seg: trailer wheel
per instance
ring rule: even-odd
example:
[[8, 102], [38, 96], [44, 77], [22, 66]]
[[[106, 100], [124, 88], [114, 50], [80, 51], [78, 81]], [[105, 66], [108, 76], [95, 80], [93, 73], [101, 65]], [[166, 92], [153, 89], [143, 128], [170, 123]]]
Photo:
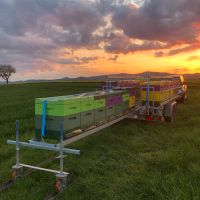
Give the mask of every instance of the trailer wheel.
[[62, 181], [58, 179], [57, 181], [56, 179], [55, 188], [56, 193], [59, 193], [62, 189]]

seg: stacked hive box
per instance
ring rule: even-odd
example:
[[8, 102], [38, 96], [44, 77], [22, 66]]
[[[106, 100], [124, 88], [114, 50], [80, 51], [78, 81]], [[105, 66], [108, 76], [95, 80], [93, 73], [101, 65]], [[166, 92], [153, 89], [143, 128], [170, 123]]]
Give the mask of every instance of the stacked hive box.
[[[120, 94], [117, 95], [119, 96], [115, 96], [116, 94], [111, 97], [107, 97], [107, 101], [108, 113], [110, 113], [112, 110], [112, 115], [110, 115], [110, 116], [114, 115], [114, 111], [113, 107], [115, 107], [115, 115], [120, 115], [126, 113], [126, 111], [135, 107], [136, 103], [136, 95], [138, 100], [139, 100], [140, 96], [140, 81], [136, 80], [120, 80], [118, 81], [112, 83], [114, 83], [112, 86], [115, 91], [119, 90], [121, 91]], [[109, 114], [108, 115], [109, 118]]]
[[[159, 81], [151, 81], [149, 84], [149, 103], [152, 107], [154, 103], [155, 107], [156, 106], [160, 105], [161, 102], [165, 100], [167, 95], [167, 91], [165, 86], [163, 82]], [[144, 83], [142, 83], [141, 88], [142, 92], [141, 90], [142, 105], [146, 105], [147, 91], [147, 84], [145, 81]]]
[[135, 105], [135, 92], [132, 90], [115, 91], [112, 90], [108, 91], [100, 91], [81, 94], [64, 96], [57, 97], [41, 98], [36, 99], [35, 104], [35, 111], [36, 133], [36, 138], [39, 139], [41, 138], [42, 126], [44, 100], [47, 102], [46, 110], [45, 129], [46, 134], [45, 138], [50, 138], [59, 139], [60, 135], [60, 131], [61, 125], [63, 122], [64, 133], [66, 134], [76, 129], [85, 129], [94, 125], [100, 124], [115, 117], [122, 115]]
[[80, 111], [81, 109], [80, 98], [73, 98], [70, 96], [67, 96], [63, 97], [52, 98], [40, 99], [36, 99], [35, 106], [35, 111], [36, 131], [36, 138], [40, 138], [42, 125], [43, 104], [44, 100], [48, 101], [47, 102], [46, 115], [46, 130], [48, 134], [51, 138], [59, 138], [61, 124], [62, 122], [64, 126], [63, 128], [65, 132], [67, 132], [73, 129], [78, 128], [79, 128], [81, 124], [80, 125], [81, 118]]
[[122, 109], [123, 102], [122, 91], [110, 91], [106, 93], [106, 119], [108, 120], [118, 115], [124, 114], [123, 113], [123, 107]]
[[121, 81], [117, 81], [116, 86], [116, 87], [123, 88], [133, 88], [137, 86], [139, 86], [139, 81], [135, 80], [119, 80]]
[[122, 92], [116, 96], [115, 99], [115, 115], [118, 116], [123, 115], [124, 110], [123, 109], [123, 103], [124, 105], [123, 98], [123, 92]]
[[[127, 105], [129, 109], [133, 108], [136, 104], [136, 90], [138, 94], [138, 90], [140, 87], [140, 82], [136, 80], [120, 80], [122, 81], [117, 81], [117, 87], [123, 89], [125, 89], [126, 93], [123, 95], [124, 107], [126, 113], [127, 107]], [[137, 95], [140, 96], [140, 95], [141, 94]], [[127, 104], [128, 102], [128, 106]]]
[[84, 129], [92, 125], [93, 123], [94, 125], [94, 96], [82, 96], [84, 97], [80, 97], [80, 111], [81, 119], [80, 124], [81, 122], [81, 128]]
[[136, 93], [135, 89], [130, 89], [129, 92], [130, 95], [129, 100], [129, 108], [133, 108], [135, 105], [136, 99], [135, 95], [136, 97]]
[[[177, 94], [176, 89], [177, 91], [177, 85], [173, 82], [175, 81], [150, 81], [149, 86], [149, 102], [150, 106], [159, 106], [161, 102], [168, 100]], [[147, 83], [145, 82], [143, 83], [141, 83], [141, 93], [142, 105], [146, 105], [147, 89]]]
[[99, 124], [105, 121], [106, 119], [106, 106], [105, 95], [103, 94], [98, 94], [100, 95], [95, 95], [94, 98], [95, 102], [94, 100], [95, 117], [94, 119], [95, 121], [95, 125]]
[[129, 100], [130, 96], [129, 91], [125, 91], [123, 95], [123, 111], [126, 113], [128, 111], [129, 107]]

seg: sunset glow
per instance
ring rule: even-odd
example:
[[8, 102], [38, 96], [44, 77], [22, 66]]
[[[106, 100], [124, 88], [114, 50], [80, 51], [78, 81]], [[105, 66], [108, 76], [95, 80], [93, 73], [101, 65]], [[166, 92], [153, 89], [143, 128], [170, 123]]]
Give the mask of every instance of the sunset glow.
[[154, 0], [145, 1], [141, 0], [120, 1], [116, 0], [76, 0], [72, 1], [66, 0], [48, 0], [44, 1], [36, 0], [2, 0], [0, 4], [0, 64], [10, 64], [16, 67], [17, 73], [13, 75], [12, 80], [38, 79], [50, 79], [66, 77], [88, 76], [104, 74], [123, 73], [137, 73], [145, 71], [154, 71], [185, 74], [186, 73], [200, 73], [200, 0], [187, 1], [171, 0], [166, 1]]

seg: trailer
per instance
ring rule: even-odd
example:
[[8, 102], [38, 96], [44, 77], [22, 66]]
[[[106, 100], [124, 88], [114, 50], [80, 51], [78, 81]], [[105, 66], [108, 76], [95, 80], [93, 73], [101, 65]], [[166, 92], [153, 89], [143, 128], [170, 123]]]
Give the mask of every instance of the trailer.
[[[130, 113], [128, 118], [132, 118], [133, 119], [150, 121], [175, 122], [176, 118], [177, 103], [182, 102], [183, 99], [187, 99], [187, 87], [184, 78], [180, 75], [180, 82], [178, 76], [170, 76], [166, 77], [152, 77], [134, 78], [134, 80], [139, 80], [144, 83], [139, 85], [135, 84], [135, 86], [140, 91], [138, 97], [136, 94], [136, 100], [137, 98], [135, 109]], [[163, 81], [176, 80], [176, 83], [177, 84], [165, 89], [163, 93], [159, 90], [160, 94], [155, 94], [159, 92], [155, 90], [157, 89], [155, 85], [151, 86], [151, 80], [156, 81], [161, 80]], [[113, 81], [109, 81], [104, 84], [103, 88], [107, 89], [120, 90], [125, 90], [130, 89], [134, 86], [134, 82], [130, 87], [130, 83], [128, 84], [122, 83], [118, 84]], [[157, 100], [156, 95], [159, 95], [160, 101], [155, 101]], [[167, 97], [165, 96], [167, 91]]]
[[[140, 91], [141, 89], [140, 101], [139, 105], [132, 114], [131, 118], [135, 119], [151, 121], [160, 121], [164, 122], [165, 121], [170, 122], [174, 122], [176, 118], [177, 101], [181, 98], [181, 97], [180, 93], [178, 93], [181, 89], [181, 84], [178, 84], [171, 88], [167, 88], [163, 93], [160, 90], [160, 99], [162, 99], [162, 101], [158, 102], [156, 100], [156, 86], [151, 86], [150, 83], [150, 79], [148, 76], [146, 83], [148, 84], [145, 86], [141, 86]], [[145, 91], [145, 102], [143, 102], [143, 91]], [[172, 91], [176, 89], [176, 92]], [[166, 91], [167, 93], [169, 95], [166, 95]]]
[[[182, 97], [181, 88], [181, 84], [177, 82], [177, 86], [174, 81], [167, 89], [167, 83], [159, 87], [151, 82], [151, 77], [145, 77], [142, 79], [136, 79], [131, 82], [120, 82], [110, 81], [105, 83], [102, 90], [73, 96], [72, 102], [68, 97], [59, 97], [57, 101], [55, 97], [48, 98], [48, 100], [44, 99], [42, 101], [36, 100], [37, 105], [39, 109], [37, 112], [41, 112], [41, 116], [39, 116], [39, 129], [37, 130], [36, 137], [25, 142], [20, 140], [19, 125], [19, 121], [16, 121], [16, 140], [7, 140], [7, 144], [16, 145], [16, 163], [12, 168], [12, 181], [14, 182], [23, 176], [23, 168], [28, 168], [45, 172], [54, 173], [56, 178], [55, 189], [56, 193], [58, 193], [65, 189], [68, 181], [69, 173], [63, 171], [64, 159], [64, 153], [69, 154], [80, 155], [80, 150], [76, 149], [65, 148], [65, 146], [95, 133], [120, 121], [127, 118], [132, 119], [151, 121], [158, 121], [163, 122], [167, 121], [174, 122], [176, 118], [177, 101], [179, 101]], [[49, 169], [31, 165], [20, 162], [20, 147], [34, 148], [58, 152], [60, 161], [59, 170]], [[60, 141], [57, 143], [52, 143], [46, 142], [46, 137], [49, 133], [49, 136], [55, 136]], [[56, 113], [56, 117], [51, 117], [51, 121], [47, 123], [48, 117], [48, 113]], [[63, 110], [67, 113], [67, 117], [64, 117]], [[54, 107], [55, 108], [61, 111], [55, 112]], [[60, 104], [55, 104], [56, 101], [61, 103]], [[53, 129], [51, 129], [53, 122], [54, 124]], [[92, 94], [95, 98], [90, 98]], [[60, 102], [65, 100], [65, 104]], [[60, 112], [63, 116], [58, 116]], [[52, 135], [52, 130], [56, 131]], [[51, 100], [51, 104], [47, 103]], [[69, 123], [73, 120], [73, 124]], [[64, 134], [66, 130], [68, 134]], [[36, 126], [38, 129], [38, 124]], [[47, 130], [49, 127], [49, 132]]]

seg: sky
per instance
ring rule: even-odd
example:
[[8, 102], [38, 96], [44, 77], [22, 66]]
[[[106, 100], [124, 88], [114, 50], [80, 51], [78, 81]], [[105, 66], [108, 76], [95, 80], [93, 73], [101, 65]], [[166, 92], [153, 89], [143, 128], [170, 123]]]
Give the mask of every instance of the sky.
[[66, 77], [88, 76], [104, 74], [123, 73], [137, 73], [147, 71], [155, 71], [184, 74], [185, 73], [200, 73], [200, 0], [0, 0], [0, 64], [10, 64], [16, 68], [17, 73], [12, 76], [12, 80], [41, 79], [50, 79]]

